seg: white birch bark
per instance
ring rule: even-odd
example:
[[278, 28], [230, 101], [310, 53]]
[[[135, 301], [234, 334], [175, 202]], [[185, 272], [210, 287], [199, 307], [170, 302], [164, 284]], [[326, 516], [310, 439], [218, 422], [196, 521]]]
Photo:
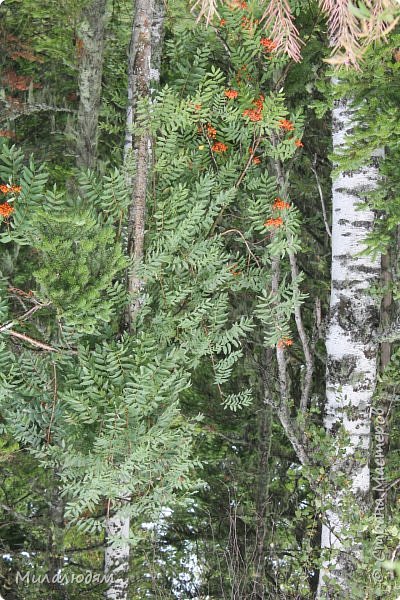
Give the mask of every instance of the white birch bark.
[[[322, 599], [339, 597], [335, 585], [341, 590], [342, 597], [347, 597], [351, 575], [355, 563], [360, 556], [359, 540], [355, 539], [349, 531], [349, 514], [345, 509], [345, 505], [351, 506], [352, 517], [362, 513], [368, 501], [370, 486], [369, 456], [371, 421], [371, 403], [376, 383], [378, 345], [376, 337], [378, 322], [378, 310], [369, 290], [370, 286], [378, 282], [380, 274], [380, 257], [373, 259], [368, 255], [360, 256], [360, 252], [365, 248], [364, 240], [373, 227], [374, 213], [367, 208], [357, 209], [359, 204], [378, 184], [377, 152], [371, 159], [370, 163], [354, 171], [341, 173], [333, 185], [332, 262], [330, 313], [326, 342], [327, 358], [326, 406], [324, 424], [328, 433], [335, 439], [340, 430], [348, 435], [348, 443], [345, 448], [338, 447], [336, 457], [331, 464], [331, 489], [328, 500], [333, 506], [325, 512], [322, 530], [321, 547], [328, 555], [321, 570], [317, 598]], [[345, 136], [355, 124], [355, 113], [349, 100], [343, 99], [336, 102], [333, 111], [333, 152], [341, 151], [345, 146]], [[338, 472], [345, 473], [345, 484], [335, 481]]]
[[[106, 530], [107, 544], [105, 550], [105, 559], [104, 570], [106, 579], [109, 583], [105, 595], [106, 600], [126, 600], [128, 596], [129, 570], [129, 557], [130, 549], [128, 540], [129, 536], [130, 522], [129, 517], [123, 516], [117, 514], [107, 519]], [[115, 545], [112, 545], [113, 538], [117, 540]]]

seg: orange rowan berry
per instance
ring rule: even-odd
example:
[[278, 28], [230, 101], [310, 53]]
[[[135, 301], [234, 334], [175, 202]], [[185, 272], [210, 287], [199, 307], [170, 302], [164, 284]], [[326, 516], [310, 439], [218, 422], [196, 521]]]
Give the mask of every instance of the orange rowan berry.
[[221, 142], [216, 142], [211, 148], [213, 152], [220, 153], [227, 151], [228, 148], [227, 145]]
[[8, 218], [12, 213], [14, 211], [14, 207], [12, 206], [7, 202], [0, 204], [0, 215], [4, 218]]
[[286, 131], [290, 131], [294, 130], [294, 124], [290, 121], [286, 119], [281, 119], [279, 122], [279, 124], [280, 128], [286, 130]]

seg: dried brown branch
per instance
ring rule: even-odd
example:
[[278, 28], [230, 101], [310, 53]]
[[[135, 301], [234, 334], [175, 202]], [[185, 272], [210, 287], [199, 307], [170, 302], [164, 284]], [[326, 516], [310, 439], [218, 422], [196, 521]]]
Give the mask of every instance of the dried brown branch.
[[261, 20], [265, 22], [265, 27], [269, 35], [277, 45], [277, 51], [281, 50], [298, 63], [301, 59], [301, 50], [300, 52], [301, 42], [298, 30], [295, 25], [291, 8], [287, 0], [270, 0]]
[[[360, 44], [359, 40], [360, 32], [360, 26], [359, 21], [350, 9], [350, 4], [349, 0], [320, 0], [322, 10], [327, 13], [329, 34], [330, 41], [333, 48], [333, 58], [327, 60], [337, 65], [341, 62], [354, 65], [358, 65], [360, 54]], [[344, 54], [340, 54], [340, 50], [344, 50]]]
[[220, 17], [217, 9], [217, 0], [197, 0], [192, 8], [192, 12], [199, 10], [198, 16], [197, 17], [197, 21], [199, 21], [204, 17], [208, 25], [211, 22], [214, 16]]
[[368, 18], [360, 18], [355, 14], [351, 0], [320, 0], [320, 7], [327, 13], [330, 39], [333, 48], [332, 56], [326, 61], [334, 65], [344, 65], [359, 68], [359, 62], [370, 44], [375, 40], [384, 38], [396, 25], [399, 19], [398, 15], [399, 9], [398, 4], [393, 0], [364, 0], [364, 6], [369, 12]]
[[[361, 20], [361, 32], [360, 37], [364, 38], [363, 43], [367, 47], [373, 40], [385, 38], [393, 29], [397, 25], [399, 18], [395, 16], [399, 9], [399, 5], [391, 0], [368, 0], [364, 3], [371, 13], [369, 19]], [[386, 13], [392, 13], [393, 19], [392, 17], [391, 23], [383, 18]]]
[[30, 309], [25, 313], [14, 320], [1, 326], [0, 327], [0, 333], [4, 332], [11, 329], [14, 325], [18, 324], [18, 322], [23, 321], [27, 319], [33, 314], [42, 308], [50, 305], [50, 303], [45, 303], [47, 304], [37, 304]]
[[60, 350], [37, 340], [19, 332], [15, 331], [11, 329], [8, 329], [8, 334], [12, 336], [27, 342], [31, 344], [32, 345], [47, 351], [55, 352], [59, 352]]
[[[384, 38], [392, 31], [399, 21], [399, 8], [397, 0], [364, 0], [363, 4], [369, 12], [368, 18], [360, 19], [353, 10], [351, 0], [319, 0], [321, 8], [327, 15], [332, 49], [332, 56], [326, 61], [336, 65], [348, 65], [358, 68], [360, 59], [372, 41]], [[277, 51], [286, 53], [296, 62], [301, 61], [301, 41], [288, 0], [270, 0], [262, 17], [268, 34], [277, 45]], [[193, 6], [191, 11], [198, 11], [197, 20], [205, 19], [206, 23], [210, 24], [214, 16], [219, 16], [217, 8], [218, 0], [192, 0]], [[222, 4], [228, 0], [219, 0]], [[259, 0], [265, 4], [267, 0]]]

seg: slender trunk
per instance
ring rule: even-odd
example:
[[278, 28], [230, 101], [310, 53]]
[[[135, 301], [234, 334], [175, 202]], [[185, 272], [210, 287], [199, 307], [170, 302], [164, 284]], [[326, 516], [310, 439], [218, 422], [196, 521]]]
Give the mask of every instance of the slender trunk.
[[[128, 82], [127, 105], [124, 150], [124, 160], [127, 161], [133, 149], [133, 132], [134, 116], [137, 100], [141, 94], [137, 92], [138, 76], [137, 67], [135, 62], [139, 47], [139, 36], [144, 25], [144, 19], [139, 23], [139, 15], [137, 12], [137, 18], [133, 27], [129, 50], [128, 63]], [[164, 32], [165, 6], [165, 0], [152, 0], [152, 13], [150, 59], [150, 71], [148, 74], [148, 85], [152, 82], [158, 84], [160, 79], [160, 69]], [[144, 95], [148, 95], [148, 90]], [[141, 3], [146, 9], [145, 4]], [[147, 21], [146, 28], [149, 26]]]
[[[128, 596], [129, 570], [129, 542], [128, 544], [130, 522], [129, 517], [122, 517], [114, 514], [107, 519], [106, 528], [106, 534], [107, 544], [105, 550], [105, 563], [104, 568], [106, 579], [110, 579], [105, 595], [107, 600], [126, 600]], [[114, 546], [112, 544], [113, 537], [117, 540]]]
[[[253, 581], [251, 597], [252, 600], [264, 600], [266, 592], [265, 585], [265, 565], [266, 553], [265, 544], [267, 533], [267, 515], [269, 480], [269, 463], [272, 435], [272, 408], [263, 398], [263, 405], [260, 411], [258, 457], [258, 470], [256, 496], [256, 532], [255, 549], [253, 559]], [[267, 348], [265, 355], [265, 363], [266, 367], [263, 373], [263, 384], [265, 397], [269, 396], [269, 387], [272, 381], [273, 349]]]
[[[140, 292], [142, 284], [137, 274], [137, 269], [142, 260], [144, 252], [144, 240], [146, 205], [146, 194], [150, 162], [150, 156], [149, 151], [151, 140], [149, 133], [144, 127], [141, 132], [133, 138], [133, 142], [128, 142], [126, 137], [125, 151], [129, 153], [129, 143], [133, 143], [135, 170], [135, 178], [132, 188], [132, 199], [128, 213], [128, 241], [127, 246], [128, 254], [133, 260], [133, 268], [129, 271], [127, 279], [127, 287], [131, 297], [126, 316], [126, 328], [130, 330], [136, 314], [140, 306]], [[151, 74], [152, 31], [154, 8], [154, 0], [137, 0], [129, 58], [129, 76], [131, 89], [128, 95], [128, 118], [127, 125], [129, 129], [129, 119], [134, 119], [138, 99], [149, 97], [150, 92]], [[129, 103], [132, 108], [129, 118]]]
[[[360, 543], [351, 527], [367, 506], [370, 488], [369, 456], [371, 423], [371, 403], [376, 383], [378, 346], [375, 336], [378, 324], [378, 310], [370, 293], [370, 286], [379, 282], [380, 270], [380, 257], [373, 259], [368, 255], [359, 256], [364, 247], [364, 240], [373, 227], [374, 212], [366, 207], [359, 209], [358, 205], [378, 184], [378, 170], [375, 156], [370, 163], [354, 171], [341, 173], [333, 185], [332, 264], [330, 311], [326, 343], [327, 357], [326, 405], [324, 423], [327, 432], [334, 438], [338, 453], [331, 463], [330, 486], [328, 501], [332, 506], [325, 511], [320, 544], [327, 555], [320, 573], [318, 598], [337, 598], [339, 589], [341, 597], [348, 597], [350, 581], [355, 564], [361, 555]], [[333, 148], [335, 152], [343, 150], [345, 143], [345, 136], [355, 124], [355, 112], [349, 100], [343, 99], [336, 102], [333, 111]], [[344, 432], [347, 437], [345, 448], [338, 435]]]
[[49, 506], [49, 519], [50, 525], [48, 535], [49, 559], [49, 565], [48, 576], [50, 589], [55, 598], [66, 598], [66, 591], [57, 581], [57, 574], [64, 566], [63, 552], [64, 540], [64, 509], [65, 505], [64, 500], [60, 495], [60, 489], [56, 483], [50, 493]]
[[77, 167], [94, 169], [96, 163], [98, 135], [98, 125], [101, 96], [101, 87], [103, 63], [104, 40], [106, 13], [106, 0], [93, 0], [83, 10], [81, 23], [78, 30], [77, 49], [79, 64], [79, 71], [78, 82], [80, 98], [78, 111], [77, 154]]
[[[128, 98], [126, 132], [124, 151], [125, 162], [132, 158], [135, 168], [135, 177], [130, 182], [132, 186], [132, 198], [128, 213], [127, 238], [127, 251], [134, 264], [127, 274], [127, 288], [131, 296], [126, 316], [125, 329], [131, 332], [135, 316], [140, 307], [140, 292], [142, 284], [137, 274], [137, 270], [144, 256], [144, 244], [146, 205], [146, 195], [151, 159], [151, 137], [145, 127], [138, 134], [134, 134], [132, 129], [134, 124], [137, 103], [140, 98], [148, 98], [151, 92], [151, 81], [159, 81], [159, 69], [161, 57], [161, 44], [163, 35], [164, 7], [162, 0], [135, 0], [135, 16], [133, 24], [128, 63]], [[120, 539], [120, 544], [113, 546], [108, 544], [105, 555], [105, 574], [114, 574], [106, 592], [106, 600], [126, 600], [128, 596], [129, 552], [129, 544], [127, 540], [129, 536], [130, 520], [128, 515], [112, 514], [107, 518], [106, 529], [106, 539]], [[132, 500], [127, 493], [126, 505]], [[157, 46], [154, 58], [152, 55], [153, 49]]]
[[158, 84], [160, 81], [160, 70], [162, 55], [164, 36], [165, 8], [166, 0], [154, 0], [154, 7], [152, 24], [151, 57], [151, 64], [150, 79], [154, 84]]

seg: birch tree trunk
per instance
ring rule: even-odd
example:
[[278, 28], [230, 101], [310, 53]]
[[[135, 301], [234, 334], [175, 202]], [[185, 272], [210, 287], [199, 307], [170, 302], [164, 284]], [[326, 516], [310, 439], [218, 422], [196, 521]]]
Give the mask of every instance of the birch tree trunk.
[[86, 169], [95, 167], [97, 155], [98, 125], [101, 97], [101, 84], [102, 78], [105, 24], [106, 16], [106, 0], [93, 0], [83, 9], [81, 23], [78, 30], [77, 49], [79, 64], [78, 84], [80, 97], [78, 112], [77, 150], [77, 166]]
[[[143, 259], [146, 206], [146, 195], [148, 176], [151, 164], [151, 140], [149, 132], [144, 129], [137, 135], [132, 133], [138, 99], [149, 97], [151, 90], [151, 81], [159, 82], [159, 70], [161, 59], [161, 45], [163, 37], [164, 11], [164, 0], [136, 0], [135, 11], [129, 54], [128, 75], [128, 101], [124, 155], [127, 162], [130, 153], [135, 165], [135, 176], [132, 182], [132, 198], [128, 213], [127, 240], [127, 252], [133, 260], [133, 267], [127, 274], [127, 288], [131, 295], [131, 301], [127, 310], [125, 328], [130, 332], [136, 313], [140, 307], [140, 297], [141, 282], [137, 275], [137, 268]], [[108, 516], [106, 526], [106, 537], [111, 543], [113, 538], [121, 540], [117, 545], [108, 545], [105, 554], [105, 573], [107, 577], [113, 574], [113, 580], [109, 584], [106, 594], [107, 600], [126, 600], [128, 596], [129, 554], [129, 539], [130, 519], [127, 514], [116, 513]], [[126, 506], [132, 500], [127, 493]]]
[[[129, 517], [125, 517], [114, 515], [107, 518], [106, 529], [105, 568], [104, 569], [106, 578], [108, 585], [105, 596], [109, 600], [126, 600], [128, 596], [129, 572], [129, 553], [130, 549], [128, 540], [129, 536], [130, 521]], [[115, 545], [111, 544], [114, 537], [116, 541]]]
[[[320, 573], [317, 597], [321, 599], [340, 597], [349, 597], [350, 580], [355, 563], [360, 557], [360, 541], [350, 528], [351, 521], [363, 512], [368, 502], [370, 487], [369, 455], [371, 424], [371, 403], [376, 383], [378, 344], [375, 336], [378, 323], [378, 309], [370, 293], [370, 286], [379, 282], [380, 272], [380, 257], [373, 259], [368, 255], [360, 256], [360, 252], [365, 248], [364, 240], [373, 227], [374, 212], [367, 208], [357, 209], [358, 205], [378, 184], [377, 156], [370, 163], [354, 171], [341, 173], [333, 185], [332, 262], [330, 312], [326, 342], [327, 356], [326, 403], [324, 425], [337, 447], [336, 455], [331, 464], [329, 500], [331, 507], [325, 512], [322, 530], [321, 545], [327, 556]], [[355, 112], [349, 99], [342, 99], [335, 103], [333, 111], [333, 152], [342, 151], [345, 146], [345, 136], [355, 124]], [[347, 443], [340, 442], [341, 431], [347, 434]]]

